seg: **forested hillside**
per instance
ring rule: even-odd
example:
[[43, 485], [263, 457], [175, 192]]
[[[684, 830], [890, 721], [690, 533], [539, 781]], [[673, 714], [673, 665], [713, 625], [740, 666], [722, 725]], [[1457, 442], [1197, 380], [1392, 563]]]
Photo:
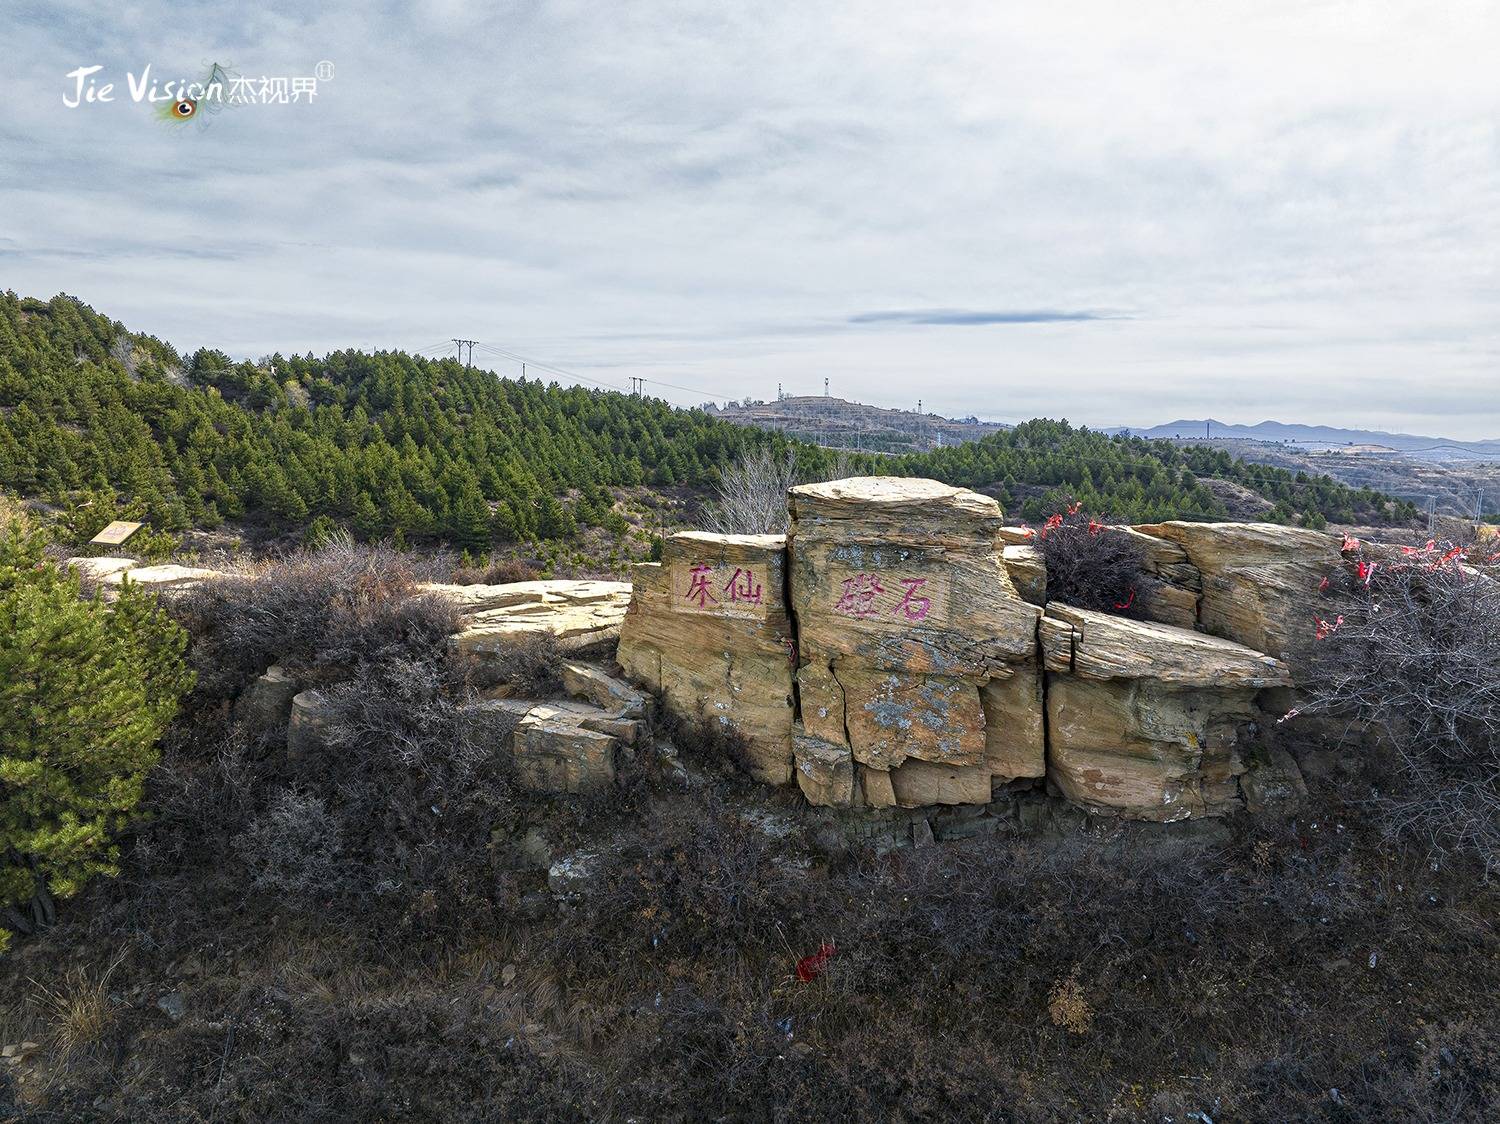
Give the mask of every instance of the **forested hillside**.
[[[347, 522], [360, 535], [438, 536], [471, 547], [534, 537], [565, 537], [580, 524], [609, 520], [608, 485], [701, 485], [748, 446], [788, 446], [782, 437], [730, 425], [656, 400], [506, 379], [448, 360], [431, 361], [396, 352], [338, 352], [321, 359], [277, 356], [260, 366], [205, 349], [183, 359], [161, 341], [134, 334], [69, 297], [43, 302], [6, 294], [0, 305], [0, 485], [60, 501], [76, 490], [110, 487], [141, 501], [156, 524], [170, 530], [248, 516], [295, 525], [321, 513]], [[810, 471], [830, 455], [804, 446]], [[577, 490], [574, 503], [558, 503], [566, 490]]]
[[[496, 377], [452, 360], [428, 360], [397, 352], [341, 352], [240, 363], [206, 348], [184, 358], [163, 341], [135, 333], [68, 296], [42, 300], [0, 295], [0, 487], [65, 505], [86, 498], [100, 514], [128, 501], [159, 529], [211, 528], [230, 518], [290, 529], [324, 516], [364, 537], [437, 538], [480, 552], [497, 543], [572, 536], [582, 524], [624, 530], [610, 487], [704, 485], [745, 450], [765, 446], [796, 457], [808, 477], [830, 470], [835, 453], [647, 398]], [[1105, 436], [1056, 422], [1035, 421], [964, 446], [897, 458], [844, 457], [854, 470], [927, 475], [971, 487], [999, 485], [1020, 516], [1038, 518], [1074, 498], [1092, 511], [1130, 519], [1224, 516], [1225, 507], [1196, 475], [1230, 478], [1277, 502], [1274, 518], [1312, 520], [1411, 516], [1379, 494], [1242, 463], [1213, 450], [1180, 451], [1167, 443]]]
[[898, 474], [923, 475], [978, 489], [1001, 485], [999, 498], [1006, 509], [1029, 519], [1044, 518], [1070, 502], [1081, 502], [1084, 510], [1134, 522], [1178, 518], [1226, 518], [1226, 508], [1202, 479], [1226, 480], [1264, 497], [1274, 505], [1264, 517], [1276, 522], [1299, 522], [1319, 528], [1328, 521], [1378, 523], [1401, 522], [1417, 518], [1416, 506], [1367, 488], [1350, 488], [1327, 476], [1314, 476], [1242, 461], [1219, 449], [1178, 446], [1168, 441], [1108, 435], [1041, 418], [974, 442], [921, 454], [894, 458]]

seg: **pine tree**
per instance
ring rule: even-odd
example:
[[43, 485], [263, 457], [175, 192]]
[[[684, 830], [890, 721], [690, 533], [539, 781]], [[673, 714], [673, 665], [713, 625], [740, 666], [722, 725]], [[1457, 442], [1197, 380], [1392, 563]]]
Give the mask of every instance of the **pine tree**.
[[42, 538], [15, 524], [0, 536], [0, 859], [0, 947], [10, 939], [10, 928], [25, 932], [53, 918], [53, 900], [75, 895], [93, 875], [116, 873], [118, 848], [114, 840], [133, 815], [149, 771], [158, 758], [157, 742], [192, 682], [181, 658], [187, 637], [150, 596], [126, 583], [112, 611], [100, 600], [81, 598], [77, 577], [42, 561]]

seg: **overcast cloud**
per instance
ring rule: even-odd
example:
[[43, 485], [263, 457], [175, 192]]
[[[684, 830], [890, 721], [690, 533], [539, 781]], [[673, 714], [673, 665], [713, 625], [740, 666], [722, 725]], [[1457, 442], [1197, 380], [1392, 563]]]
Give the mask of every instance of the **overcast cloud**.
[[[1278, 420], [1500, 438], [1500, 2], [1159, 0], [1155, 3], [649, 2], [165, 4], [0, 4], [0, 284], [30, 296], [64, 291], [186, 350], [208, 343], [240, 356], [364, 346], [415, 348], [465, 335], [615, 386], [642, 375], [674, 403], [822, 391], [876, 403], [1009, 420], [1045, 415], [1086, 423], [1144, 425], [1207, 414], [1231, 422]], [[214, 60], [248, 76], [309, 74], [325, 58], [337, 68], [312, 105], [229, 107], [200, 126], [172, 127], [129, 99], [126, 71], [195, 78]], [[117, 100], [68, 110], [69, 70], [98, 63]]]

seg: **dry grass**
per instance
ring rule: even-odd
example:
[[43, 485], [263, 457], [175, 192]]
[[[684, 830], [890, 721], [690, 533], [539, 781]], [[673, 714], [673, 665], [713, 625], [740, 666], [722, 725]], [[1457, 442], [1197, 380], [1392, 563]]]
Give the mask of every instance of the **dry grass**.
[[50, 986], [33, 980], [35, 1003], [41, 1010], [48, 1029], [48, 1039], [65, 1058], [100, 1043], [117, 1021], [109, 993], [109, 982], [125, 956], [122, 952], [97, 978], [82, 967], [73, 967], [56, 983]]
[[1057, 982], [1049, 995], [1048, 1012], [1053, 1023], [1076, 1035], [1086, 1035], [1093, 1024], [1094, 1013], [1085, 996], [1076, 970]]

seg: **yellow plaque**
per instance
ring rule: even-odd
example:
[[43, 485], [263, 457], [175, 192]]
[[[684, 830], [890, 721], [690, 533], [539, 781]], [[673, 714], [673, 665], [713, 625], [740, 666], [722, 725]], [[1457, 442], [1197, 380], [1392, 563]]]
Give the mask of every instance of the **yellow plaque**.
[[109, 524], [89, 542], [94, 545], [121, 545], [144, 525], [138, 522], [120, 521], [114, 521]]

